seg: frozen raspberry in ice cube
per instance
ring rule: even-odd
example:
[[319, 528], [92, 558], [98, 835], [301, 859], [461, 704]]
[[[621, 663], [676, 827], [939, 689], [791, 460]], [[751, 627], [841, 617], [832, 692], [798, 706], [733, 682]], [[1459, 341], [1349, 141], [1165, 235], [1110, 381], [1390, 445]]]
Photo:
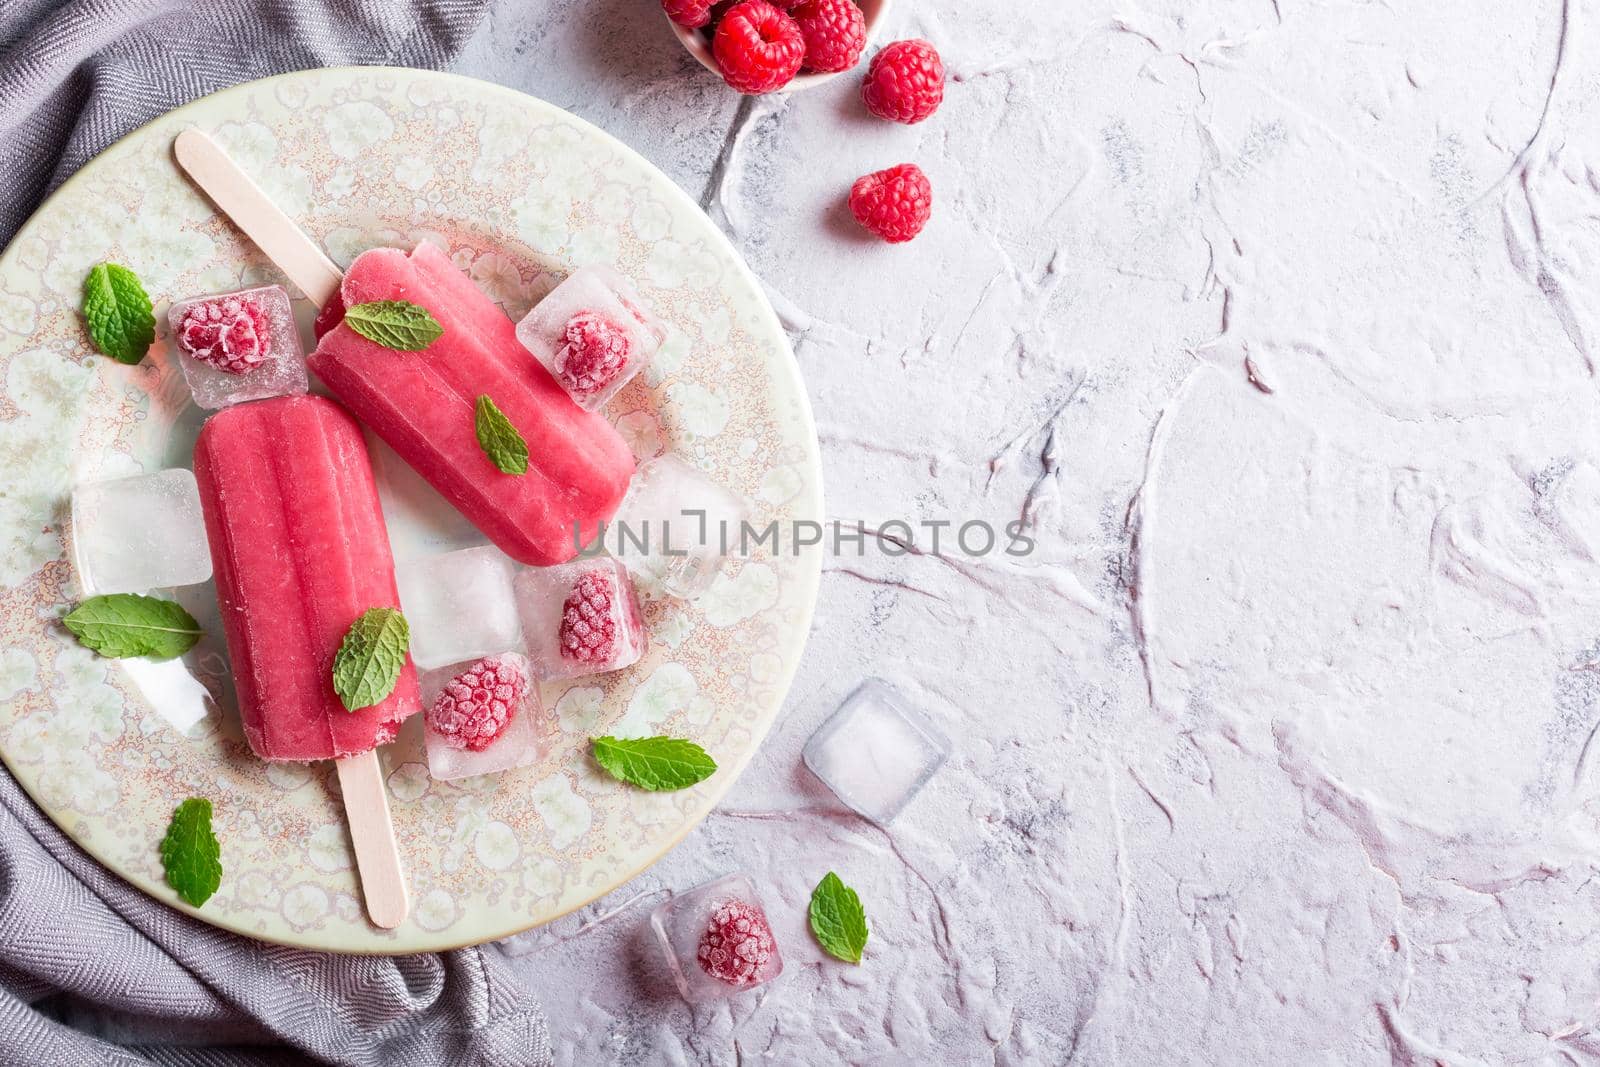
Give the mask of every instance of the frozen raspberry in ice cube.
[[713, 978], [737, 987], [757, 984], [775, 952], [775, 943], [765, 913], [758, 907], [737, 899], [727, 899], [717, 902], [699, 942], [696, 958], [702, 970]]
[[510, 657], [498, 656], [479, 660], [452, 678], [443, 688], [426, 712], [426, 726], [452, 747], [479, 753], [497, 740], [510, 724], [527, 690], [528, 678], [516, 661]]
[[694, 1004], [736, 994], [777, 978], [783, 971], [782, 955], [754, 885], [744, 875], [732, 874], [674, 895], [651, 912], [650, 925], [654, 937], [664, 954], [671, 978], [682, 995]]
[[666, 338], [666, 328], [628, 279], [610, 267], [591, 265], [579, 268], [533, 308], [517, 325], [517, 337], [579, 406], [591, 411], [599, 409], [647, 364]]
[[550, 567], [532, 567], [522, 570], [512, 582], [523, 638], [534, 677], [543, 681], [592, 675], [624, 668], [640, 660], [647, 642], [636, 594], [626, 568], [614, 558], [595, 557]]
[[620, 326], [593, 312], [584, 311], [573, 317], [568, 323], [565, 334], [566, 342], [555, 356], [555, 369], [563, 385], [573, 394], [588, 397], [606, 388], [626, 367], [631, 347], [629, 334]]
[[192, 304], [184, 313], [177, 331], [179, 345], [195, 358], [231, 374], [244, 374], [262, 365], [272, 351], [272, 335], [265, 308], [256, 300], [233, 295]]
[[211, 411], [238, 403], [270, 397], [305, 394], [309, 385], [304, 355], [290, 299], [282, 286], [268, 285], [234, 292], [212, 294], [175, 301], [167, 312], [171, 345], [197, 406]]

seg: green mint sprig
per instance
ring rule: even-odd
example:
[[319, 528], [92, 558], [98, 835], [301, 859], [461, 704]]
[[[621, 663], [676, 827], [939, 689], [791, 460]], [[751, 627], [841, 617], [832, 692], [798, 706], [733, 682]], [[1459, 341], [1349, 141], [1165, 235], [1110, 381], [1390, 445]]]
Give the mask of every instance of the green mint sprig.
[[855, 890], [845, 885], [836, 874], [829, 871], [814, 889], [809, 905], [809, 924], [820, 945], [831, 955], [846, 962], [859, 964], [869, 936], [864, 910]]
[[476, 403], [475, 428], [478, 443], [491, 462], [504, 474], [521, 475], [527, 471], [529, 455], [527, 443], [519, 431], [498, 408], [487, 394], [478, 396]]
[[400, 610], [395, 608], [372, 608], [364, 612], [349, 628], [336, 654], [333, 666], [333, 686], [345, 708], [352, 712], [381, 702], [393, 691], [405, 662], [409, 641], [409, 625]]
[[100, 263], [89, 272], [83, 286], [83, 310], [90, 338], [98, 350], [120, 363], [131, 365], [141, 362], [154, 340], [155, 322], [152, 302], [135, 274], [127, 268], [113, 263]]
[[344, 321], [359, 335], [384, 347], [399, 351], [422, 351], [443, 334], [443, 327], [426, 308], [404, 300], [366, 302], [355, 305], [346, 310]]
[[615, 778], [650, 791], [674, 791], [692, 786], [710, 777], [717, 769], [716, 761], [694, 742], [664, 736], [630, 739], [603, 736], [592, 739], [593, 755], [598, 764]]
[[212, 804], [208, 799], [192, 797], [183, 801], [175, 810], [167, 832], [159, 848], [168, 882], [184, 901], [198, 909], [219, 889], [222, 873], [219, 842], [212, 829]]
[[145, 656], [155, 659], [169, 659], [185, 653], [198, 642], [203, 632], [196, 620], [181, 606], [173, 602], [137, 594], [112, 594], [89, 597], [61, 620], [82, 645], [105, 657], [120, 658]]

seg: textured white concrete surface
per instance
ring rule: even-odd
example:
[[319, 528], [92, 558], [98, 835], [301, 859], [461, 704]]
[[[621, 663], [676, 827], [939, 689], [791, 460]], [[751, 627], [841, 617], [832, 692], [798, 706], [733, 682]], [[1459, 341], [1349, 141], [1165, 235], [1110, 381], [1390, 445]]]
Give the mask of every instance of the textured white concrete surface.
[[[1028, 560], [872, 556], [829, 560], [812, 640], [783, 717], [723, 808], [637, 883], [523, 941], [519, 968], [543, 995], [565, 1063], [1575, 1063], [1600, 1061], [1600, 805], [1593, 736], [1600, 719], [1600, 444], [1594, 371], [1600, 343], [1600, 4], [1584, 0], [1431, 4], [1349, 0], [983, 4], [900, 0], [885, 38], [924, 35], [940, 45], [952, 75], [944, 108], [923, 126], [893, 128], [864, 113], [853, 76], [791, 99], [741, 102], [679, 50], [651, 0], [503, 0], [460, 67], [566, 106], [633, 145], [708, 206], [768, 286], [791, 332], [820, 426], [829, 514], [847, 520], [1028, 520], [1039, 548]], [[956, 739], [957, 754], [888, 834], [848, 814], [800, 765], [803, 742], [861, 677], [892, 679]], [[662, 893], [739, 869], [764, 885], [789, 970], [766, 990], [693, 1011], [653, 961], [644, 916]], [[935, 186], [935, 219], [916, 243], [893, 249], [860, 238], [842, 201], [853, 177], [903, 160], [921, 163]], [[861, 889], [874, 935], [859, 969], [825, 959], [805, 931], [806, 896], [828, 868]]]

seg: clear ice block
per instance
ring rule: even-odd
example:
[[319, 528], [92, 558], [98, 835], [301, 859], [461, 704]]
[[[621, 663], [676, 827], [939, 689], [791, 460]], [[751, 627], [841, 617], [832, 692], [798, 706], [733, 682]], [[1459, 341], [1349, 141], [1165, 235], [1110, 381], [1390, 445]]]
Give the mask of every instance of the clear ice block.
[[803, 759], [812, 772], [852, 809], [877, 824], [887, 824], [901, 811], [947, 759], [951, 745], [948, 737], [908, 703], [902, 695], [880, 679], [869, 679], [855, 690], [804, 746]]
[[272, 285], [174, 302], [168, 316], [173, 346], [196, 404], [211, 411], [239, 402], [281, 395], [295, 395], [307, 392], [308, 379], [305, 356], [287, 292], [281, 286]]
[[515, 579], [514, 588], [526, 650], [536, 679], [553, 680], [591, 675], [624, 668], [636, 662], [645, 651], [646, 639], [632, 582], [627, 570], [615, 559], [604, 557], [578, 560], [552, 567], [524, 569]]
[[71, 501], [72, 540], [78, 577], [86, 595], [138, 592], [202, 583], [212, 576], [212, 565], [195, 477], [188, 469], [169, 469], [150, 474], [85, 484], [74, 490]]
[[742, 524], [751, 516], [747, 503], [675, 455], [666, 454], [640, 465], [611, 525], [607, 527], [604, 544], [633, 570], [658, 581], [666, 592], [681, 599], [691, 599], [706, 590], [721, 572], [728, 556], [740, 550]]
[[723, 996], [768, 982], [782, 974], [783, 961], [764, 910], [749, 879], [741, 875], [730, 875], [674, 896], [651, 912], [651, 929], [666, 957], [674, 982], [687, 1001], [696, 1002]]
[[[430, 775], [437, 780], [451, 780], [498, 772], [535, 763], [543, 753], [539, 720], [541, 709], [538, 687], [529, 670], [527, 658], [513, 653], [467, 661], [424, 672], [420, 680], [425, 714], [425, 745]], [[504, 684], [504, 671], [513, 671], [518, 681], [509, 696], [509, 720], [501, 733], [484, 747], [475, 751], [463, 736], [448, 737], [442, 730], [461, 723], [461, 715], [472, 713], [468, 705], [495, 700], [496, 694], [480, 687], [485, 664], [494, 666]], [[457, 682], [459, 688], [446, 700], [446, 688]]]
[[396, 569], [402, 607], [411, 628], [411, 656], [419, 668], [432, 668], [512, 650], [520, 643], [520, 626], [512, 591], [515, 563], [501, 551], [490, 545], [409, 560]]
[[580, 407], [592, 411], [600, 408], [649, 362], [665, 338], [665, 328], [646, 305], [631, 282], [610, 267], [588, 266], [577, 269], [528, 313], [517, 325], [517, 337]]

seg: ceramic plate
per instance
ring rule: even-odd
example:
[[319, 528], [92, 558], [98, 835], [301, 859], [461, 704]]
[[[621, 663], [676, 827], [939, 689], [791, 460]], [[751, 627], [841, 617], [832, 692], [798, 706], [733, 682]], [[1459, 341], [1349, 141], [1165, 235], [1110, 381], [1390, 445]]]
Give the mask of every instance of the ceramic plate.
[[[156, 849], [175, 804], [193, 794], [214, 801], [225, 872], [220, 891], [195, 914], [213, 924], [266, 940], [338, 951], [411, 952], [482, 942], [549, 921], [635, 876], [683, 837], [731, 786], [774, 720], [796, 667], [814, 606], [821, 557], [764, 551], [735, 564], [691, 607], [654, 599], [646, 608], [651, 650], [632, 670], [545, 688], [551, 755], [530, 768], [458, 783], [434, 782], [426, 772], [417, 718], [381, 753], [414, 906], [398, 931], [381, 933], [365, 921], [332, 764], [267, 764], [254, 759], [241, 737], [211, 585], [173, 591], [207, 625], [208, 637], [181, 662], [101, 660], [76, 645], [57, 620], [81, 594], [72, 563], [69, 493], [82, 482], [188, 464], [201, 416], [163, 339], [137, 368], [91, 353], [78, 312], [83, 275], [102, 259], [132, 266], [156, 301], [160, 320], [171, 300], [282, 278], [177, 172], [169, 150], [175, 132], [194, 124], [215, 136], [341, 265], [369, 246], [436, 242], [514, 317], [577, 265], [611, 263], [632, 277], [676, 331], [651, 368], [607, 409], [640, 458], [673, 450], [752, 500], [759, 521], [820, 520], [821, 488], [814, 424], [787, 340], [752, 275], [692, 201], [646, 161], [601, 131], [538, 99], [457, 76], [390, 68], [296, 73], [227, 90], [175, 111], [111, 147], [54, 194], [0, 257], [0, 755], [54, 822], [106, 865], [154, 897], [186, 910], [164, 881]], [[663, 732], [697, 739], [722, 768], [695, 790], [649, 795], [603, 777], [586, 756], [586, 738], [608, 732], [626, 736]], [[385, 449], [374, 449], [397, 559], [481, 543], [475, 532]], [[298, 300], [303, 328], [315, 309]]]

